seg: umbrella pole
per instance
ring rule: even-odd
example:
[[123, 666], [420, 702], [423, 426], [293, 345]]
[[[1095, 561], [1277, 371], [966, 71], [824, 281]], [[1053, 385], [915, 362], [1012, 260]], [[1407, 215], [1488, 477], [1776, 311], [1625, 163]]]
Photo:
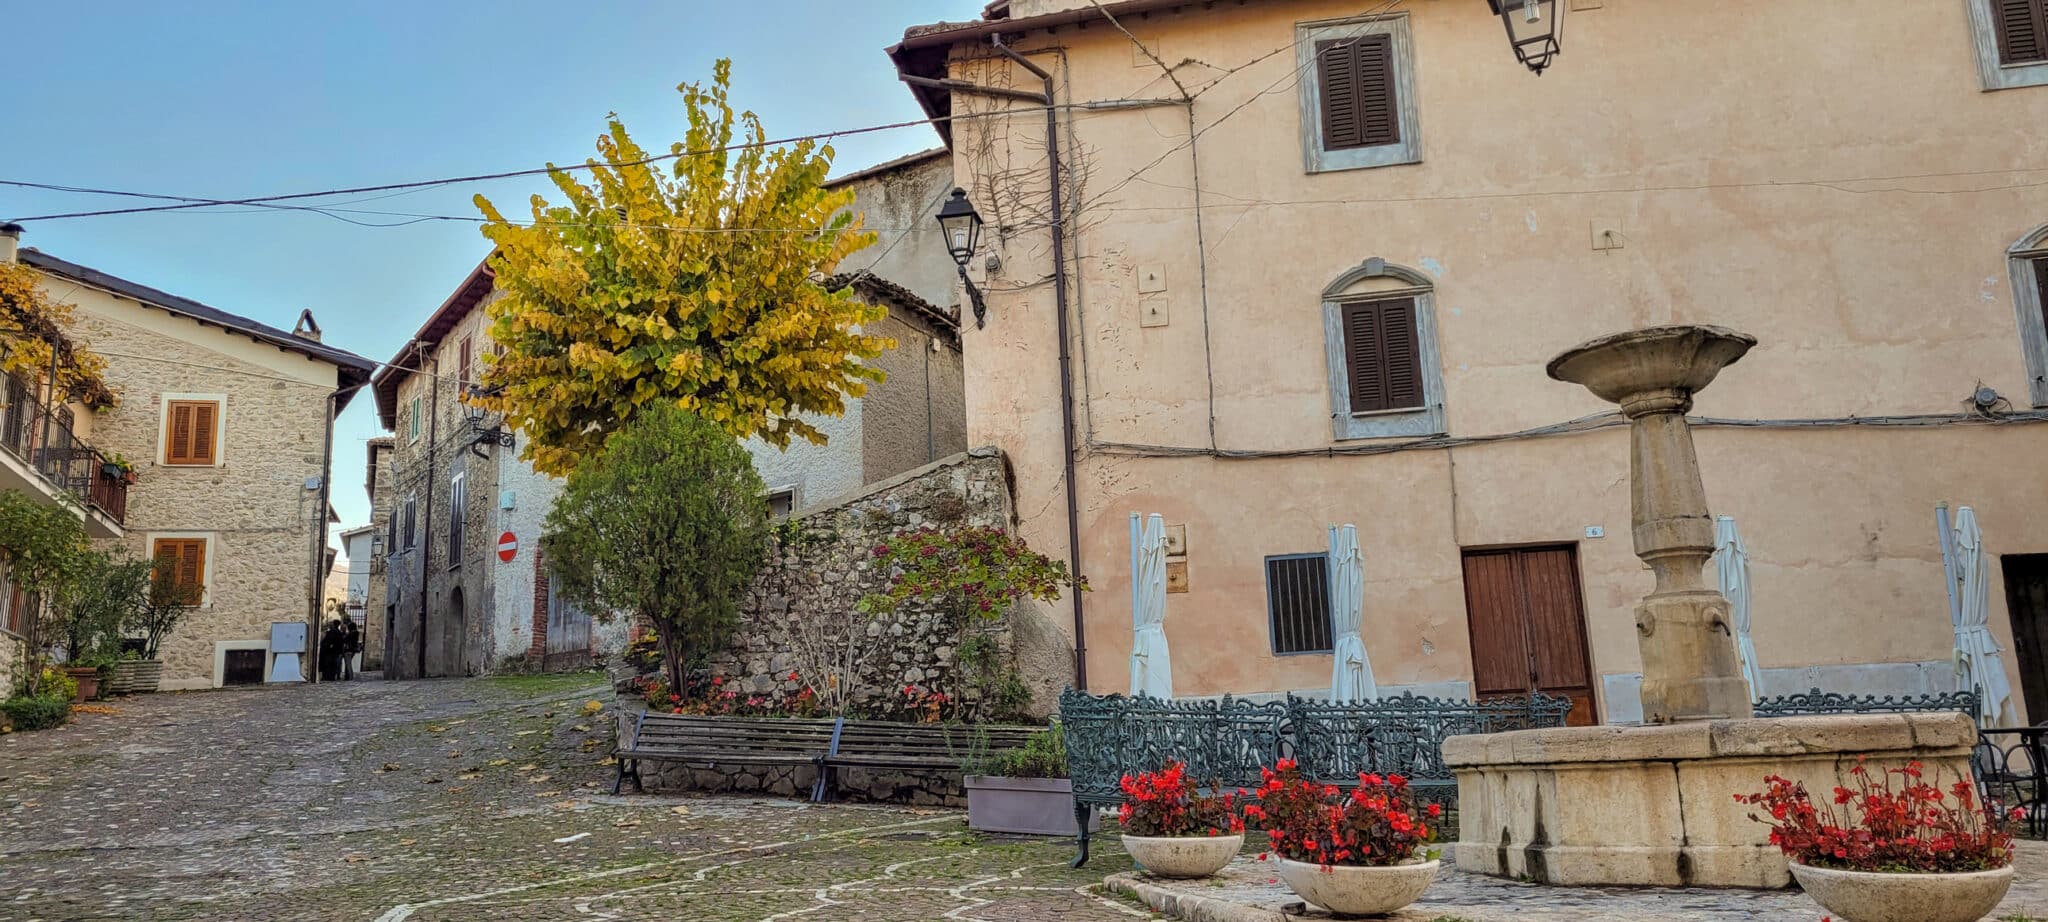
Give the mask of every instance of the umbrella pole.
[[[1937, 520], [1938, 542], [1941, 551], [1952, 636], [1961, 620], [1957, 581], [1953, 534], [1948, 503], [1942, 502], [1937, 504]], [[1969, 690], [1960, 657], [1960, 651], [1953, 651], [1952, 656], [1958, 691]]]

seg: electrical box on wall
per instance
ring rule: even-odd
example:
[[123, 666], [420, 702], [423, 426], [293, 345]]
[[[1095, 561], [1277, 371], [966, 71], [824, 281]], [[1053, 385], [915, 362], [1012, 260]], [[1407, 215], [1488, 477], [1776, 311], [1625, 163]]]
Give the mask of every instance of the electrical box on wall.
[[1139, 302], [1141, 327], [1163, 327], [1168, 325], [1167, 299], [1162, 295], [1147, 295], [1141, 297]]
[[1166, 291], [1166, 278], [1163, 266], [1156, 264], [1140, 265], [1137, 269], [1137, 290], [1141, 293], [1159, 293]]
[[501, 491], [499, 499], [499, 503], [501, 510], [511, 510], [515, 508], [515, 492], [509, 489]]
[[1184, 560], [1168, 560], [1166, 567], [1166, 592], [1171, 593], [1185, 593], [1189, 591], [1188, 562]]
[[1185, 524], [1166, 525], [1163, 533], [1165, 554], [1169, 556], [1185, 556], [1188, 552], [1187, 545], [1186, 528]]

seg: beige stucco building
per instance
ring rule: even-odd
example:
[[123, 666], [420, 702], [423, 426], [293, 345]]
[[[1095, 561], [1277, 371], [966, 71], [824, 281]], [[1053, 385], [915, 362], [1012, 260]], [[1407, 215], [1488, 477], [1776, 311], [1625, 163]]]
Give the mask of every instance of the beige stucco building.
[[[77, 473], [97, 479], [84, 514], [91, 537], [142, 557], [176, 556], [199, 572], [201, 605], [162, 643], [163, 689], [189, 689], [260, 680], [268, 666], [271, 623], [308, 621], [320, 601], [328, 556], [322, 472], [329, 459], [329, 422], [368, 379], [373, 362], [324, 343], [307, 314], [296, 332], [288, 332], [29, 248], [15, 250], [15, 234], [5, 234], [0, 256], [38, 269], [52, 298], [75, 305], [71, 338], [106, 359], [105, 381], [119, 398], [118, 406], [86, 413], [78, 406], [62, 421], [70, 435], [50, 441], [74, 458], [124, 458], [134, 466], [136, 481], [117, 497], [97, 469]], [[10, 399], [10, 412], [27, 406]]]
[[[1023, 534], [1043, 551], [1068, 554], [1059, 313], [1071, 328], [1072, 475], [1080, 567], [1093, 585], [1080, 620], [1090, 688], [1124, 691], [1131, 632], [1127, 514], [1154, 511], [1185, 531], [1165, 618], [1178, 694], [1310, 692], [1330, 687], [1327, 596], [1318, 583], [1327, 525], [1356, 523], [1365, 561], [1365, 636], [1382, 690], [1470, 695], [1543, 689], [1579, 698], [1578, 720], [1635, 721], [1639, 664], [1631, 607], [1652, 582], [1629, 548], [1628, 438], [1584, 390], [1546, 379], [1545, 360], [1594, 335], [1671, 321], [1724, 324], [1761, 342], [1699, 402], [1697, 444], [1711, 507], [1738, 520], [1750, 552], [1761, 691], [1930, 692], [1952, 688], [1951, 633], [1934, 511], [1940, 501], [1975, 507], [1992, 557], [1991, 619], [2019, 700], [2048, 700], [2048, 652], [2031, 638], [2048, 620], [2048, 425], [2048, 338], [2041, 317], [2048, 251], [2048, 142], [2048, 49], [2009, 48], [1989, 0], [1830, 2], [1570, 0], [1564, 53], [1539, 80], [1518, 65], [1486, 3], [1257, 0], [1229, 4], [1012, 0], [981, 21], [913, 27], [891, 55], [952, 149], [954, 173], [989, 223], [970, 271], [990, 302], [988, 328], [965, 331], [968, 442], [1001, 446], [1014, 461]], [[1052, 76], [1061, 156], [1064, 291], [1056, 287], [1044, 106], [1015, 96], [1042, 81], [1001, 52], [997, 39]]]

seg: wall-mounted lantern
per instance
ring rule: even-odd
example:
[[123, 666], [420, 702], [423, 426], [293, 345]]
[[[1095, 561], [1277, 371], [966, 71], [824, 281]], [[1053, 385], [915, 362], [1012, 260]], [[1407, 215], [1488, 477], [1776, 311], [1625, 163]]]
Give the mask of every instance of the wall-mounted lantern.
[[981, 293], [968, 277], [965, 268], [975, 251], [983, 221], [966, 196], [964, 189], [955, 188], [936, 216], [946, 240], [946, 246], [969, 296], [978, 329], [985, 326], [986, 307]]
[[[501, 423], [485, 424], [488, 412], [485, 408], [466, 399], [461, 402], [472, 434], [469, 446], [472, 453], [480, 457], [486, 457], [481, 447], [492, 443], [505, 448], [514, 447], [514, 434], [503, 430]], [[468, 396], [495, 396], [497, 389], [486, 390], [472, 386]]]
[[1502, 19], [1512, 47], [1518, 59], [1539, 76], [1561, 51], [1562, 21], [1567, 4], [1556, 0], [1488, 0], [1495, 14]]

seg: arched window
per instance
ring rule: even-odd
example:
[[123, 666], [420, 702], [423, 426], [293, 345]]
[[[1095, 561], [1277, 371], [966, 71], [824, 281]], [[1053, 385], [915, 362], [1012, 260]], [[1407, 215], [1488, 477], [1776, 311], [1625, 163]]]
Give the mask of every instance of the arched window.
[[2024, 236], [2008, 250], [2008, 261], [2013, 289], [2013, 301], [2029, 378], [2029, 394], [2034, 407], [2048, 407], [2048, 225], [2043, 225]]
[[1426, 274], [1373, 257], [1338, 277], [1322, 293], [1334, 438], [1338, 440], [1436, 435], [1444, 432], [1443, 386], [1433, 306], [1433, 283]]

